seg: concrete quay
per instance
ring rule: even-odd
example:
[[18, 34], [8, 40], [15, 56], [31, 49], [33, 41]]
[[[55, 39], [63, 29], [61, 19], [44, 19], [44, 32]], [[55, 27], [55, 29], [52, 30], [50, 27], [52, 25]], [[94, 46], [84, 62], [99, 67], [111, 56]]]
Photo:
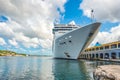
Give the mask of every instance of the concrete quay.
[[101, 66], [98, 66], [93, 73], [94, 80], [120, 80], [120, 65], [105, 65]]

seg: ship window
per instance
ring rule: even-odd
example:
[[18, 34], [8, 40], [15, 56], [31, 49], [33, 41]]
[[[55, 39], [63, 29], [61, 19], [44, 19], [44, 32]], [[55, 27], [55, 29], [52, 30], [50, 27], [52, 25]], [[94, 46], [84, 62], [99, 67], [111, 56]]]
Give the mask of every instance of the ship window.
[[58, 43], [61, 45], [66, 44], [66, 42], [60, 42], [62, 43]]
[[69, 40], [69, 44], [70, 43], [73, 41]]
[[113, 44], [112, 43], [111, 48], [117, 48], [117, 44]]
[[120, 48], [120, 43], [118, 43], [118, 48]]
[[109, 46], [105, 46], [105, 49], [109, 49]]
[[70, 39], [72, 36], [69, 36]]
[[66, 42], [62, 42], [65, 44], [66, 44]]
[[67, 37], [64, 38], [67, 39]]

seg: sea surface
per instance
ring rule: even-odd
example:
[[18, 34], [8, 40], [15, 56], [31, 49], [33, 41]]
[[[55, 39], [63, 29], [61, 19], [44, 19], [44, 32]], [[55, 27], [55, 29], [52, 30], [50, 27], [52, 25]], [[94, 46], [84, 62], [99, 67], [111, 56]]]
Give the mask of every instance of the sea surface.
[[92, 74], [94, 70], [98, 65], [102, 65], [106, 64], [107, 65], [111, 64], [115, 64], [119, 65], [120, 63], [110, 62], [98, 61], [94, 61], [78, 60], [66, 60], [58, 59], [54, 59], [51, 57], [42, 57], [31, 56], [27, 57], [0, 57], [0, 80], [93, 80], [93, 74]]

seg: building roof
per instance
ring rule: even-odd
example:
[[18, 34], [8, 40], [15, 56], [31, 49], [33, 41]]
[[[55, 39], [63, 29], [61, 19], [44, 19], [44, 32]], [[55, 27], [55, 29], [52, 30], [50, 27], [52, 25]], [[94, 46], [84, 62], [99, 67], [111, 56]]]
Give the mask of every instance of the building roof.
[[114, 42], [107, 43], [105, 44], [101, 44], [97, 43], [96, 42], [97, 46], [96, 45], [92, 47], [90, 47], [84, 50], [89, 50], [94, 48], [98, 48], [107, 46], [111, 46], [111, 45], [120, 43], [120, 41], [116, 41]]

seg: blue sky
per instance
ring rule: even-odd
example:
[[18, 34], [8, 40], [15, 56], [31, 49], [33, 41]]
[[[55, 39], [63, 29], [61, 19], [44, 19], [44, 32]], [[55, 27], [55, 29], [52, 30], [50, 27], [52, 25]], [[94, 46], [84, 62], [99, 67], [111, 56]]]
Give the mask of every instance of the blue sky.
[[[75, 20], [75, 23], [80, 25], [83, 26], [87, 24], [91, 23], [91, 18], [86, 17], [88, 16], [83, 15], [83, 10], [79, 8], [79, 7], [82, 2], [82, 0], [68, 0], [68, 1], [65, 5], [65, 10], [66, 10], [64, 14], [61, 15], [64, 15], [64, 19], [61, 19], [60, 23], [62, 23], [66, 24], [73, 20], [74, 22]], [[110, 28], [118, 25], [119, 23], [120, 22], [116, 22], [104, 21], [100, 21], [102, 22], [102, 26], [100, 30], [101, 31], [106, 31], [110, 30]]]
[[21, 53], [31, 54], [40, 55], [52, 55], [52, 50], [51, 52], [52, 45], [52, 41], [53, 37], [52, 32], [53, 24], [56, 19], [60, 21], [59, 22], [63, 24], [67, 24], [72, 21], [73, 21], [77, 24], [83, 26], [91, 23], [91, 18], [90, 13], [91, 15], [91, 9], [95, 10], [94, 11], [94, 21], [97, 21], [102, 23], [99, 33], [91, 44], [91, 46], [95, 45], [96, 42], [104, 43], [116, 41], [120, 40], [120, 31], [119, 33], [120, 27], [120, 15], [119, 17], [120, 10], [118, 6], [119, 6], [120, 0], [115, 0], [117, 1], [111, 0], [63, 0], [34, 0], [36, 1], [30, 0], [25, 0], [27, 1], [21, 0], [18, 1], [14, 0], [10, 1], [12, 0], [3, 1], [1, 0], [0, 3], [0, 44], [0, 49], [10, 50], [15, 51]]
[[83, 15], [83, 10], [81, 9], [79, 9], [79, 7], [82, 2], [82, 0], [67, 0], [69, 1], [65, 4], [64, 8], [65, 6], [65, 13], [61, 15], [64, 15], [64, 19], [62, 19], [61, 18], [60, 23], [62, 23], [66, 24], [72, 21], [75, 21], [75, 23], [80, 25], [83, 26], [87, 24], [91, 23], [91, 19]]
[[0, 22], [5, 22], [9, 20], [4, 16], [0, 16]]

